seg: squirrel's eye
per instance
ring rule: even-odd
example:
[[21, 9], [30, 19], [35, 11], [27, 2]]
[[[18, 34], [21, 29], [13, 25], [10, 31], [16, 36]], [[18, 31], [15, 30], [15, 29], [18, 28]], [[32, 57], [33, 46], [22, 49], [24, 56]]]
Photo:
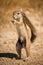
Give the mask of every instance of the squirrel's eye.
[[16, 13], [19, 15], [21, 13]]

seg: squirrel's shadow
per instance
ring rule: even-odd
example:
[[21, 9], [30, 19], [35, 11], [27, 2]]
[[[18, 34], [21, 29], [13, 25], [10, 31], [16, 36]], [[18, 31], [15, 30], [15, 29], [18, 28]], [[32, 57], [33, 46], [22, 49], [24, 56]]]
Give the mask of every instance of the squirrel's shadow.
[[18, 55], [17, 55], [13, 53], [0, 53], [0, 58], [3, 57], [9, 58], [14, 59], [12, 58], [19, 59]]

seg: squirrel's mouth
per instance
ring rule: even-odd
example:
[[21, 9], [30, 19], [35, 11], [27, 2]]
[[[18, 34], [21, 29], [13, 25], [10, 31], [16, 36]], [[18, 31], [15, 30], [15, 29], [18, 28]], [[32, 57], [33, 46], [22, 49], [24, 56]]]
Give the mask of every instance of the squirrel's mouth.
[[14, 19], [15, 20], [19, 22], [20, 22], [20, 18], [13, 17]]
[[17, 19], [15, 18], [16, 21], [20, 22], [20, 19], [18, 17]]

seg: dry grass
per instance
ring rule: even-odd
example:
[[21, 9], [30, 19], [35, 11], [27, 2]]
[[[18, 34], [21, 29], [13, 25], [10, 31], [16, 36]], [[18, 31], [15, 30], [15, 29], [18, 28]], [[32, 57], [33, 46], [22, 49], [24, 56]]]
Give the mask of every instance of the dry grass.
[[[10, 53], [14, 53], [12, 54], [11, 55], [7, 54], [9, 55], [6, 57], [0, 57], [0, 65], [43, 65], [43, 0], [25, 0], [27, 1], [23, 0], [22, 1], [21, 3], [21, 0], [19, 0], [19, 2], [16, 0], [17, 1], [13, 0], [0, 0], [0, 53]], [[14, 55], [15, 52], [16, 53], [15, 49], [16, 51], [15, 44], [17, 40], [17, 36], [18, 38], [17, 32], [15, 26], [11, 23], [12, 19], [12, 12], [17, 9], [20, 8], [21, 8], [21, 7], [25, 10], [26, 14], [31, 22], [34, 26], [36, 29], [37, 33], [37, 37], [34, 42], [35, 43], [32, 43], [30, 48], [31, 52], [30, 56], [29, 57], [28, 61], [19, 60], [17, 59], [18, 60], [15, 59]], [[9, 57], [10, 55], [10, 58], [7, 57]], [[13, 56], [14, 58], [12, 58]]]

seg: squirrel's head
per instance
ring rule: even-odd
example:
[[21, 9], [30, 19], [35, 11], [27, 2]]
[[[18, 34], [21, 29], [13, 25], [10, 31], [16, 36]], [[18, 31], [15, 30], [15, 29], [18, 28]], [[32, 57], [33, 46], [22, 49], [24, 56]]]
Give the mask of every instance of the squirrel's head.
[[18, 10], [13, 12], [13, 17], [14, 23], [21, 23], [23, 20], [22, 11], [21, 8], [18, 12]]

